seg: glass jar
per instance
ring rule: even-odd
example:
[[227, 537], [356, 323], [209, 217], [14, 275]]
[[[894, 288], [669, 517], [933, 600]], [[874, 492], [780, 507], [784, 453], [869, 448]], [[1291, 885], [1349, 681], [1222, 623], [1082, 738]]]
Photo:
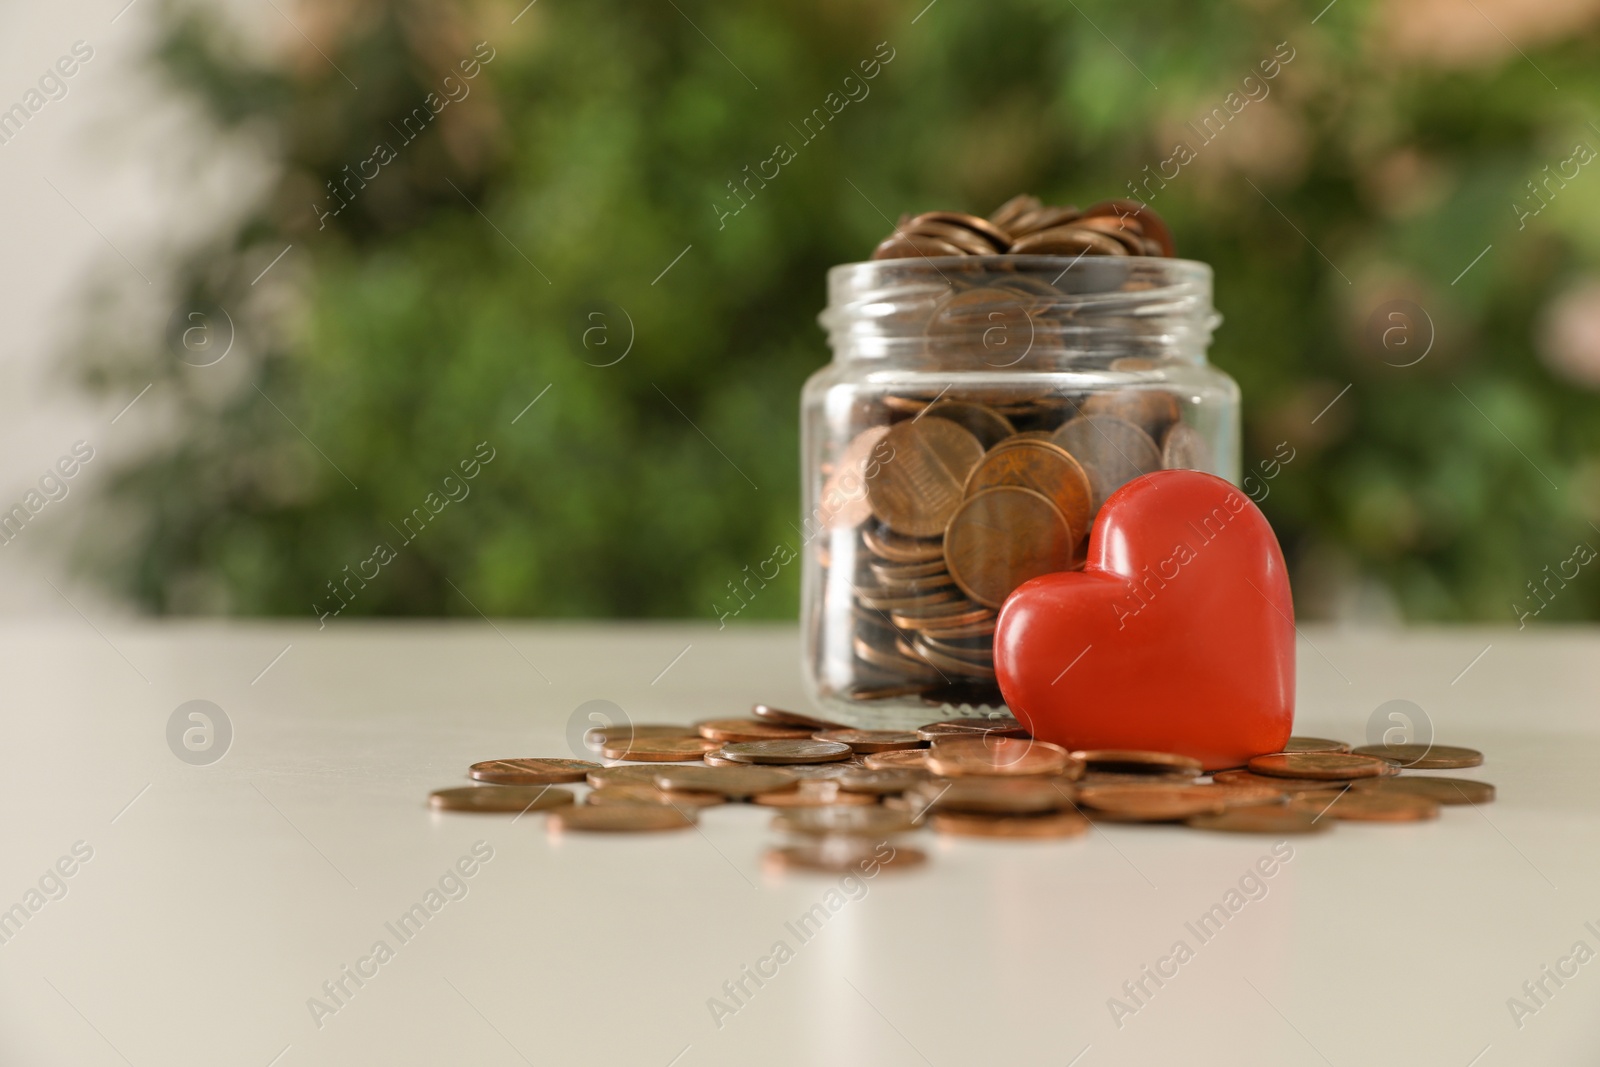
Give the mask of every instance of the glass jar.
[[802, 393], [803, 588], [804, 671], [810, 695], [826, 719], [861, 728], [902, 729], [944, 718], [989, 715], [1006, 711], [993, 671], [992, 641], [997, 610], [1012, 588], [1039, 574], [1082, 567], [1090, 524], [1102, 503], [1118, 486], [1140, 474], [1163, 468], [1197, 468], [1237, 482], [1239, 463], [1239, 390], [1230, 377], [1206, 363], [1206, 349], [1220, 318], [1211, 305], [1211, 270], [1204, 263], [1156, 257], [995, 255], [882, 260], [837, 266], [828, 275], [829, 303], [819, 320], [829, 335], [833, 361], [810, 377]]

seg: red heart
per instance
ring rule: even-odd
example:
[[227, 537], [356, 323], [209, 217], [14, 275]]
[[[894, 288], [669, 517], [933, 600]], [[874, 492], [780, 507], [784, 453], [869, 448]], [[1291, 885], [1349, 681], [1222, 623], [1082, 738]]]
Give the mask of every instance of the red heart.
[[1106, 501], [1093, 524], [1084, 570], [1043, 575], [1020, 586], [1005, 602], [997, 623], [993, 655], [1000, 688], [1011, 710], [1036, 738], [1076, 749], [1129, 748], [1182, 753], [1200, 759], [1207, 769], [1238, 766], [1254, 755], [1282, 750], [1293, 719], [1295, 636], [1291, 595], [1282, 553], [1272, 529], [1255, 504], [1229, 482], [1206, 473], [1174, 470], [1145, 475], [1126, 484]]

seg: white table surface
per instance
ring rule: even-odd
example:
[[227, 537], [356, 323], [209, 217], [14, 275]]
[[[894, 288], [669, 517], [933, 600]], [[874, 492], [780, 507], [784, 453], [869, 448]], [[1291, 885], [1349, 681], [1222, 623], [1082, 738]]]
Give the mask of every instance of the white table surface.
[[[1600, 839], [1600, 633], [1591, 630], [1342, 632], [1309, 628], [1301, 645], [1298, 732], [1362, 740], [1371, 710], [1392, 697], [1413, 700], [1431, 715], [1439, 740], [1483, 748], [1487, 765], [1462, 773], [1496, 783], [1498, 803], [1446, 810], [1437, 824], [1337, 827], [1328, 835], [1292, 840], [1293, 857], [1204, 945], [1186, 928], [1237, 884], [1276, 839], [1118, 826], [1072, 841], [1035, 844], [907, 838], [930, 853], [924, 868], [869, 879], [804, 943], [787, 926], [838, 887], [839, 878], [768, 875], [761, 865], [771, 811], [727, 806], [704, 812], [701, 832], [619, 838], [548, 836], [541, 818], [430, 813], [425, 797], [486, 757], [567, 754], [566, 721], [584, 700], [612, 699], [639, 722], [742, 714], [753, 700], [798, 704], [797, 633], [790, 627], [463, 625], [107, 625], [8, 628], [3, 634], [5, 847], [0, 852], [0, 910], [19, 902], [78, 841], [94, 852], [0, 949], [0, 1063], [96, 1065], [503, 1064], [908, 1064], [1436, 1064], [1574, 1064], [1600, 1061], [1600, 962], [1585, 963], [1518, 1026], [1506, 1002], [1583, 942], [1599, 953]], [[171, 711], [196, 697], [217, 702], [235, 726], [230, 751], [209, 767], [180, 763], [164, 738]], [[480, 840], [494, 854], [407, 944], [385, 929]], [[1107, 1003], [1182, 938], [1194, 954], [1119, 1028]], [[306, 1002], [384, 939], [394, 955], [318, 1027]], [[794, 954], [719, 1027], [706, 1003], [783, 940]]]

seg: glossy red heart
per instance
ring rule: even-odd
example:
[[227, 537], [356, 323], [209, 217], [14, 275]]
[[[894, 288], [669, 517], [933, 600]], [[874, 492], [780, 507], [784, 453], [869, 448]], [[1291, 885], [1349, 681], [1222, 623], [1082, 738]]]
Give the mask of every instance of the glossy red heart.
[[1007, 598], [998, 620], [993, 652], [999, 685], [1010, 709], [1035, 737], [1074, 749], [1125, 748], [1176, 752], [1199, 758], [1207, 769], [1238, 766], [1254, 755], [1281, 750], [1292, 729], [1294, 691], [1295, 637], [1292, 600], [1283, 557], [1273, 530], [1255, 504], [1229, 481], [1196, 471], [1161, 471], [1132, 480], [1106, 500], [1092, 528], [1084, 570], [1043, 575], [1022, 585]]

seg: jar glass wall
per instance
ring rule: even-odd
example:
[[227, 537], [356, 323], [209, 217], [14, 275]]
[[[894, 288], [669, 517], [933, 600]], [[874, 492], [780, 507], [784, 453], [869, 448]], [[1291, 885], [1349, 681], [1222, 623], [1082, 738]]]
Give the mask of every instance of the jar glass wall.
[[1078, 257], [998, 255], [885, 260], [835, 267], [829, 274], [829, 306], [819, 319], [829, 334], [834, 360], [809, 379], [802, 394], [804, 672], [812, 698], [830, 720], [866, 728], [905, 728], [939, 718], [1004, 711], [993, 673], [992, 639], [997, 611], [1011, 589], [1037, 574], [1082, 567], [1090, 524], [1103, 501], [1125, 481], [1157, 469], [1193, 468], [1238, 480], [1239, 394], [1231, 378], [1206, 364], [1205, 351], [1219, 319], [1211, 305], [1211, 269], [1199, 262], [1152, 257]]

